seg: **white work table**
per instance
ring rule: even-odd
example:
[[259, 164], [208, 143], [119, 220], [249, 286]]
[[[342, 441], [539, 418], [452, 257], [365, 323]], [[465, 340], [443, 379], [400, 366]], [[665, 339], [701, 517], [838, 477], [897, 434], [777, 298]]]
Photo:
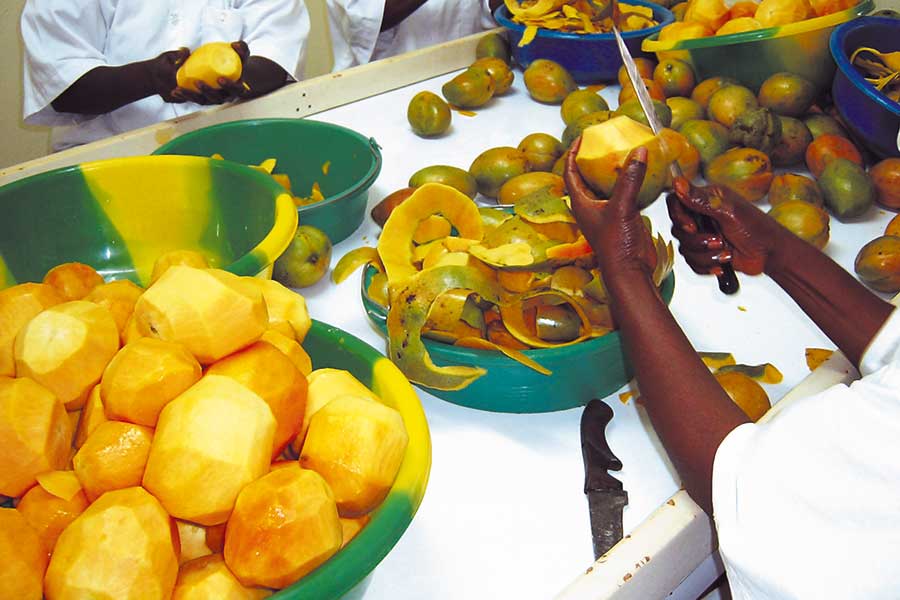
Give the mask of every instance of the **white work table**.
[[[372, 600], [548, 599], [573, 584], [566, 598], [611, 597], [610, 589], [642, 589], [628, 597], [665, 596], [709, 554], [712, 547], [707, 520], [680, 494], [679, 517], [658, 528], [651, 523], [666, 521], [667, 500], [679, 491], [679, 483], [641, 407], [632, 399], [623, 404], [616, 393], [604, 399], [616, 413], [607, 431], [610, 446], [625, 465], [617, 475], [630, 495], [624, 514], [624, 532], [647, 531], [594, 566], [590, 580], [572, 584], [593, 562], [579, 433], [580, 409], [541, 414], [498, 414], [455, 406], [417, 388], [430, 426], [433, 445], [432, 473], [422, 505], [404, 536], [366, 581], [360, 595]], [[426, 140], [414, 135], [406, 120], [407, 102], [422, 89], [440, 94], [441, 85], [474, 58], [474, 37], [436, 49], [291, 86], [263, 99], [158, 126], [1, 171], [0, 184], [33, 172], [90, 159], [148, 153], [178, 133], [218, 122], [243, 118], [302, 116], [346, 126], [378, 141], [384, 166], [369, 195], [369, 208], [389, 193], [406, 186], [410, 175], [421, 167], [443, 163], [466, 169], [480, 152], [495, 146], [515, 146], [528, 133], [543, 132], [560, 137], [564, 128], [557, 106], [539, 104], [528, 97], [519, 70], [512, 90], [468, 117], [454, 112], [451, 130], [441, 138]], [[773, 363], [785, 374], [782, 384], [765, 386], [774, 402], [809, 375], [803, 354], [806, 347], [834, 347], [773, 283], [765, 278], [740, 276], [741, 292], [729, 297], [719, 293], [714, 278], [695, 276], [678, 256], [672, 312], [699, 351], [730, 351], [741, 364]], [[367, 320], [360, 301], [358, 273], [338, 286], [326, 280], [303, 290], [312, 316], [350, 332], [383, 352], [386, 341]], [[858, 248], [881, 233], [891, 214], [874, 208], [859, 222], [844, 225], [832, 218], [832, 239], [825, 251], [850, 271]], [[368, 216], [353, 236], [335, 247], [332, 265], [349, 249], [376, 243], [379, 227]], [[671, 238], [664, 201], [659, 200], [646, 210], [656, 228]], [[716, 575], [711, 569], [690, 583], [684, 598], [701, 591]], [[643, 571], [655, 573], [649, 588], [637, 588]], [[614, 107], [618, 88], [613, 86], [602, 92]], [[694, 538], [678, 539], [679, 533], [690, 530]], [[321, 112], [320, 106], [337, 106]]]

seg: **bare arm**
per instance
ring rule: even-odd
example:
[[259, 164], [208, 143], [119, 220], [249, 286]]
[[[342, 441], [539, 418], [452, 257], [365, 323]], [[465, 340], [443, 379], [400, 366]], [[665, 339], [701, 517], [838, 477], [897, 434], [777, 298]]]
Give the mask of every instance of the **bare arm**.
[[386, 0], [381, 27], [381, 31], [385, 31], [395, 26], [401, 22], [417, 9], [424, 4], [426, 0]]
[[[694, 270], [701, 273], [712, 272], [723, 262], [732, 261], [736, 269], [751, 273], [765, 272], [782, 288], [854, 364], [858, 365], [864, 351], [893, 309], [891, 305], [872, 293], [854, 277], [818, 249], [795, 236], [755, 206], [715, 187], [694, 188], [684, 179], [676, 184], [677, 198], [669, 197], [669, 209], [673, 219], [673, 232], [681, 241], [680, 250]], [[725, 237], [708, 234], [698, 234], [692, 220], [684, 218], [683, 206], [710, 216], [718, 222]]]
[[659, 296], [651, 277], [654, 264], [652, 245], [637, 208], [636, 197], [645, 170], [644, 163], [629, 161], [609, 202], [596, 200], [577, 172], [574, 159], [578, 148], [577, 144], [569, 154], [565, 177], [576, 219], [598, 258], [606, 287], [611, 299], [611, 308], [623, 340], [625, 352], [633, 368], [647, 412], [689, 494], [705, 510], [711, 513], [711, 487], [713, 462], [718, 445], [732, 429], [748, 421], [747, 417], [730, 399], [701, 360]]
[[170, 94], [176, 87], [175, 73], [190, 53], [185, 47], [179, 50], [166, 52], [155, 58], [114, 67], [104, 66], [94, 68], [82, 76], [51, 102], [52, 107], [59, 112], [95, 115], [109, 112], [136, 101], [158, 94], [168, 101], [172, 101]]

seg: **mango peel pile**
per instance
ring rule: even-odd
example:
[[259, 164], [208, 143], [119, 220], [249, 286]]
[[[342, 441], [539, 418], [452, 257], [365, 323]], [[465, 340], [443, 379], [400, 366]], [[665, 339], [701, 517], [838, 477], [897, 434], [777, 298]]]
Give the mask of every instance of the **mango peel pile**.
[[[438, 390], [461, 390], [486, 373], [476, 366], [435, 366], [422, 340], [422, 336], [458, 346], [495, 350], [546, 375], [551, 373], [521, 351], [570, 345], [607, 334], [615, 328], [603, 283], [591, 248], [575, 224], [567, 203], [541, 189], [517, 202], [513, 213], [491, 207], [479, 207], [472, 199], [446, 184], [426, 183], [392, 211], [383, 228], [377, 248], [365, 247], [348, 252], [337, 264], [332, 275], [335, 282], [343, 281], [357, 268], [368, 263], [377, 269], [366, 291], [371, 299], [387, 307], [388, 356], [412, 382]], [[656, 236], [657, 266], [652, 278], [657, 286], [668, 276], [674, 261], [673, 246]]]
[[877, 49], [866, 47], [860, 47], [855, 50], [850, 57], [850, 61], [864, 77], [873, 86], [895, 102], [900, 102], [900, 52], [881, 52]]
[[[599, 6], [589, 0], [526, 0], [520, 3], [515, 0], [505, 0], [505, 4], [510, 13], [512, 21], [526, 26], [518, 46], [522, 47], [534, 40], [539, 28], [569, 33], [590, 34], [607, 33], [612, 32], [612, 22], [603, 6]], [[630, 31], [652, 27], [658, 24], [653, 18], [653, 10], [648, 7], [620, 3], [620, 16], [618, 24], [621, 31]]]

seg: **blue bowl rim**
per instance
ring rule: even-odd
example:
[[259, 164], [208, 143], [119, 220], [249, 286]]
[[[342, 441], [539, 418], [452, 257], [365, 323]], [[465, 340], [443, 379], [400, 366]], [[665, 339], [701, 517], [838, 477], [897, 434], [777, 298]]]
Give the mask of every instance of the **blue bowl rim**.
[[[657, 25], [644, 29], [621, 32], [623, 39], [639, 39], [656, 33], [663, 27], [675, 21], [674, 14], [666, 8], [653, 2], [642, 0], [627, 0], [627, 3], [651, 8], [655, 17], [659, 21]], [[611, 33], [585, 34], [562, 32], [538, 28], [536, 38], [561, 40], [615, 42], [615, 36]], [[493, 14], [495, 20], [505, 28], [520, 33], [524, 32], [525, 26], [512, 21], [506, 6], [501, 3], [495, 10]]]
[[331, 129], [340, 130], [368, 146], [373, 156], [374, 160], [366, 174], [352, 186], [337, 194], [330, 196], [319, 202], [303, 206], [298, 206], [298, 213], [321, 208], [359, 194], [373, 185], [381, 171], [383, 160], [380, 150], [380, 146], [373, 137], [367, 138], [355, 130], [336, 124], [312, 119], [300, 118], [260, 118], [230, 121], [194, 130], [181, 135], [158, 147], [152, 154], [157, 155], [172, 154], [170, 148], [180, 141], [197, 137], [209, 131], [239, 129], [247, 126], [266, 125], [284, 125], [291, 127], [300, 124], [314, 128]]
[[891, 101], [885, 96], [876, 90], [853, 66], [843, 48], [847, 36], [853, 31], [875, 24], [894, 24], [900, 33], [900, 20], [887, 17], [866, 16], [841, 24], [832, 32], [829, 42], [830, 52], [841, 73], [861, 92], [869, 99], [896, 116], [900, 117], [900, 104]]

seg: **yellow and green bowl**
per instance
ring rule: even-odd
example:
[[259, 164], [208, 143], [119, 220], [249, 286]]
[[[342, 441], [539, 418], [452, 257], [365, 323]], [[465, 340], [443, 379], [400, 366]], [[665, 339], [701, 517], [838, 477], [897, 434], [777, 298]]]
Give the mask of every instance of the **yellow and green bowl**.
[[[216, 265], [240, 275], [266, 274], [277, 256], [288, 246], [297, 226], [297, 212], [291, 197], [267, 175], [232, 162], [185, 156], [151, 156], [100, 161], [52, 171], [0, 187], [0, 290], [24, 281], [40, 281], [47, 270], [60, 263], [74, 261], [90, 264], [108, 279], [127, 278], [146, 285], [156, 257], [162, 251], [185, 248], [199, 250]], [[407, 529], [423, 498], [431, 467], [431, 439], [422, 406], [413, 388], [396, 366], [372, 347], [344, 331], [315, 320], [303, 343], [315, 367], [346, 369], [402, 415], [410, 439], [406, 454], [391, 490], [369, 522], [347, 546], [312, 573], [272, 597], [293, 600], [333, 600], [341, 597], [364, 579], [388, 553]]]
[[273, 263], [290, 243], [297, 226], [297, 212], [291, 197], [267, 175], [237, 164], [205, 158], [178, 156], [147, 156], [96, 161], [42, 173], [2, 186], [0, 195], [0, 288], [27, 281], [40, 281], [49, 269], [61, 263], [76, 261], [93, 266], [108, 280], [127, 278], [143, 286], [148, 283], [156, 257], [166, 251], [180, 249], [200, 251], [212, 265], [240, 275], [270, 274]]
[[390, 551], [408, 527], [424, 496], [431, 465], [431, 445], [429, 429], [419, 398], [407, 379], [392, 362], [366, 343], [342, 330], [315, 320], [303, 343], [312, 360], [314, 368], [332, 367], [347, 370], [376, 393], [385, 404], [398, 410], [403, 418], [409, 438], [407, 450], [398, 475], [387, 497], [372, 514], [372, 519], [350, 543], [320, 567], [293, 585], [271, 597], [280, 600], [331, 600], [341, 597], [366, 577]]
[[835, 70], [835, 64], [828, 49], [831, 32], [841, 24], [866, 14], [874, 8], [874, 0], [864, 0], [853, 7], [832, 14], [782, 26], [765, 28], [741, 33], [685, 40], [660, 42], [657, 34], [649, 37], [642, 44], [643, 51], [681, 58], [691, 63], [699, 80], [717, 76], [729, 77], [756, 91], [769, 76], [779, 72], [790, 72], [805, 77], [814, 83], [820, 92], [830, 89]]

